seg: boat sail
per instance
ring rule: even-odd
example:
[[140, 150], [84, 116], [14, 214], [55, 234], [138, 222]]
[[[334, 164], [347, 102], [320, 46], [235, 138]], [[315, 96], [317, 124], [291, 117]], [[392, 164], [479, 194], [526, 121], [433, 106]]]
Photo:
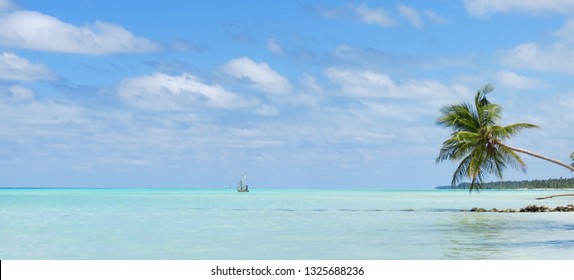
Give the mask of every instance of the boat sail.
[[246, 183], [247, 174], [244, 174], [242, 178], [238, 184], [237, 187], [237, 191], [240, 192], [249, 192], [248, 187], [248, 185]]

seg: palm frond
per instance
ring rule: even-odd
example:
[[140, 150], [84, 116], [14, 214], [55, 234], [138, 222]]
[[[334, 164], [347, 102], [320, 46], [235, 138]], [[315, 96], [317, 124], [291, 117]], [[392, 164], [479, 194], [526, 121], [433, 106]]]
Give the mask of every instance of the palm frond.
[[516, 152], [504, 145], [497, 145], [497, 149], [500, 149], [499, 154], [503, 155], [504, 162], [505, 162], [509, 165], [515, 169], [520, 170], [523, 172], [526, 172], [526, 165], [524, 161], [522, 159]]
[[453, 174], [452, 180], [451, 183], [453, 186], [463, 181], [463, 179], [468, 177], [468, 169], [470, 162], [472, 158], [468, 156], [462, 160], [458, 166]]
[[461, 159], [465, 157], [471, 152], [473, 148], [476, 144], [475, 142], [479, 139], [475, 133], [468, 132], [464, 131], [461, 131], [452, 133], [450, 138], [443, 142], [439, 155], [436, 159], [436, 163], [446, 160], [457, 160]]
[[469, 190], [469, 192], [477, 191], [477, 192], [481, 190], [483, 185], [483, 180], [480, 178], [474, 178], [471, 182]]
[[504, 128], [508, 133], [511, 136], [513, 136], [517, 134], [526, 129], [532, 129], [539, 128], [539, 126], [533, 124], [527, 123], [516, 123], [510, 125], [504, 126]]
[[475, 96], [475, 104], [477, 108], [481, 106], [479, 105], [482, 105], [490, 103], [486, 97], [486, 95], [494, 90], [494, 87], [490, 84], [486, 84], [483, 88], [479, 89]]
[[443, 143], [436, 161], [437, 163], [445, 160], [460, 161], [453, 174], [452, 182], [453, 186], [467, 178], [471, 180], [470, 192], [480, 189], [487, 175], [491, 174], [502, 180], [504, 170], [509, 167], [525, 171], [527, 166], [512, 148], [502, 144], [502, 140], [508, 139], [525, 129], [536, 128], [538, 126], [527, 123], [518, 123], [505, 126], [497, 125], [502, 116], [502, 107], [489, 101], [486, 96], [495, 89], [492, 85], [488, 84], [477, 92], [473, 104], [467, 103], [456, 104], [440, 108], [441, 116], [437, 121], [438, 125], [451, 128], [452, 132], [449, 138]]
[[465, 103], [457, 104], [444, 107], [440, 109], [441, 116], [436, 123], [441, 126], [447, 127], [451, 127], [454, 131], [463, 130], [472, 131], [476, 131], [479, 125], [477, 112], [473, 109], [472, 105]]
[[483, 95], [486, 95], [492, 92], [495, 88], [493, 84], [487, 83], [489, 84], [484, 85], [482, 89], [479, 91], [481, 91]]

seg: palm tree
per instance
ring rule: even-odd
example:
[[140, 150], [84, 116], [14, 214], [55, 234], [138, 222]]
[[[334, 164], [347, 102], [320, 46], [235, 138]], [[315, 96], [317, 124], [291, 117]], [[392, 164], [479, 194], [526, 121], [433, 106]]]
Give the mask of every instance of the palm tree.
[[526, 172], [526, 165], [517, 153], [523, 153], [558, 164], [574, 171], [574, 167], [556, 160], [522, 149], [509, 146], [503, 142], [525, 129], [535, 128], [539, 126], [527, 123], [518, 123], [502, 126], [497, 123], [501, 119], [502, 107], [489, 101], [485, 96], [495, 89], [492, 85], [488, 84], [478, 91], [474, 99], [474, 104], [466, 103], [452, 105], [441, 108], [441, 116], [437, 121], [438, 126], [451, 127], [453, 131], [450, 138], [443, 142], [439, 155], [436, 159], [437, 163], [446, 160], [461, 161], [453, 175], [452, 184], [455, 185], [465, 178], [471, 179], [470, 191], [479, 190], [483, 183], [486, 175], [493, 174], [502, 179], [504, 170], [509, 166]]
[[570, 158], [573, 162], [572, 162], [571, 166], [574, 167], [574, 152], [572, 154], [571, 152]]

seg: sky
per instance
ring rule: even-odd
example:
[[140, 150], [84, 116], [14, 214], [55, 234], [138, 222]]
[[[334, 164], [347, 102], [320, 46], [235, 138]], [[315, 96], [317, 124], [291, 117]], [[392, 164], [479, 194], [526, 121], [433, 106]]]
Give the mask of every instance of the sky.
[[[574, 149], [574, 0], [348, 1], [274, 1], [254, 0], [190, 1], [0, 0], [0, 187], [188, 187], [225, 188], [235, 186], [245, 172], [251, 188], [375, 188], [384, 189], [429, 188], [450, 183], [456, 163], [434, 163], [442, 143], [451, 132], [435, 124], [442, 106], [471, 100], [478, 89], [491, 82], [496, 89], [488, 98], [504, 108], [502, 124], [530, 122], [543, 127], [514, 137], [507, 143], [567, 162]], [[573, 173], [562, 167], [524, 156], [529, 172], [507, 171], [504, 179], [517, 180], [571, 177]]]

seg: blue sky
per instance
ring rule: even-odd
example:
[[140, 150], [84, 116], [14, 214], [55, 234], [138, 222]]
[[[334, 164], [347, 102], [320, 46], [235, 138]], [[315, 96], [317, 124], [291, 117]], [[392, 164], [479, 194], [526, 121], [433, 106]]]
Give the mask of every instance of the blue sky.
[[[574, 147], [574, 92], [572, 81], [574, 70], [574, 2], [569, 0], [355, 1], [131, 1], [96, 1], [86, 0], [38, 1], [0, 0], [0, 187], [232, 187], [246, 171], [252, 188], [284, 187], [357, 188], [426, 188], [449, 184], [455, 164], [434, 164], [441, 144], [451, 131], [435, 126], [440, 106], [468, 100], [487, 82], [497, 86], [490, 98], [504, 107], [504, 123], [528, 121], [544, 128], [523, 133], [509, 143], [567, 162]], [[509, 171], [505, 179], [515, 180], [573, 176], [567, 169], [525, 156], [529, 173]]]

